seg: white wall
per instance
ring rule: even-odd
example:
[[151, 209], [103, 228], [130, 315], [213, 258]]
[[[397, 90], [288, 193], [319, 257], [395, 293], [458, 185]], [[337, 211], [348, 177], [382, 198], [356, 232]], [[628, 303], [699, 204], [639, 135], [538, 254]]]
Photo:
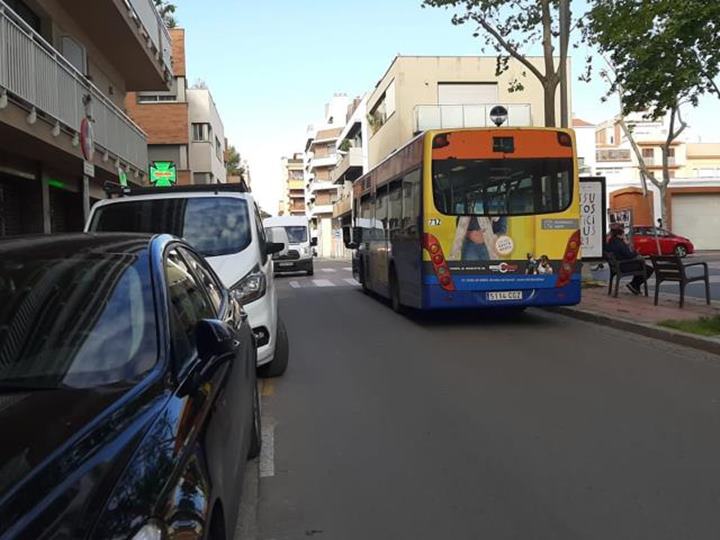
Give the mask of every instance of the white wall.
[[[209, 123], [213, 131], [213, 136], [211, 141], [196, 142], [192, 141], [192, 126], [191, 129], [190, 156], [190, 167], [193, 172], [211, 172], [215, 178], [224, 183], [227, 179], [224, 161], [225, 139], [224, 126], [209, 89], [189, 89], [187, 93], [189, 108], [189, 116], [190, 124], [197, 123]], [[220, 141], [221, 149], [220, 156], [217, 155], [215, 144], [215, 137]]]
[[583, 158], [585, 167], [589, 167], [590, 168], [589, 172], [583, 174], [594, 175], [595, 173], [596, 159], [596, 151], [595, 126], [583, 126], [581, 127], [575, 127], [577, 151], [578, 158]]

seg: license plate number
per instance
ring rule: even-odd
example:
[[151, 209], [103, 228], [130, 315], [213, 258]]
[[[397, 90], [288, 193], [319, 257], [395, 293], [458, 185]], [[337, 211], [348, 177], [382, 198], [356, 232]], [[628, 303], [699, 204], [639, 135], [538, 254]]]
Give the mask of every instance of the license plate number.
[[496, 292], [487, 292], [487, 300], [492, 301], [503, 301], [522, 300], [523, 296], [521, 291], [500, 291]]
[[294, 263], [288, 262], [281, 262], [276, 264], [280, 267], [290, 267], [294, 265]]

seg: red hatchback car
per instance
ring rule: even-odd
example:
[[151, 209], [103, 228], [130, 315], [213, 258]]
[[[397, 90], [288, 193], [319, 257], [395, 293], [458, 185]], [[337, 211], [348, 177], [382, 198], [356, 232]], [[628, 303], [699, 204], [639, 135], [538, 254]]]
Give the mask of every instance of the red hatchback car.
[[657, 244], [659, 243], [661, 255], [675, 255], [683, 257], [694, 252], [694, 247], [692, 242], [687, 238], [673, 234], [663, 229], [652, 227], [633, 227], [632, 236], [632, 240], [634, 248], [641, 256], [658, 255], [658, 249]]

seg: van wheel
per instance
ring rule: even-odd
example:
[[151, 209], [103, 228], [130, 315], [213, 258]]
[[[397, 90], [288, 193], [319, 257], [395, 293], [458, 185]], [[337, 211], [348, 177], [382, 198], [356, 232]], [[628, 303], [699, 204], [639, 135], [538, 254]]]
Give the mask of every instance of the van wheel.
[[278, 315], [277, 324], [277, 336], [274, 356], [271, 362], [259, 368], [259, 375], [264, 378], [276, 377], [282, 375], [286, 370], [288, 364], [289, 350], [289, 344], [286, 329], [282, 320]]
[[312, 262], [311, 260], [309, 267], [307, 271], [307, 275], [309, 276], [313, 276], [314, 274], [314, 267]]
[[257, 381], [256, 381], [253, 400], [251, 424], [251, 435], [250, 444], [247, 457], [249, 460], [256, 458], [260, 455], [262, 442], [261, 427], [261, 416], [260, 399]]

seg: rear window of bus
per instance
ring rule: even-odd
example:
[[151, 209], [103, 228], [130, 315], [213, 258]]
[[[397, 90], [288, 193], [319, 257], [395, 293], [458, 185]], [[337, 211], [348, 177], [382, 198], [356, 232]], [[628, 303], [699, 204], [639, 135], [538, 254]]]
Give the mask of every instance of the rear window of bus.
[[573, 167], [571, 158], [451, 159], [433, 160], [432, 172], [434, 204], [439, 212], [449, 215], [528, 215], [560, 212], [566, 210], [572, 201]]

